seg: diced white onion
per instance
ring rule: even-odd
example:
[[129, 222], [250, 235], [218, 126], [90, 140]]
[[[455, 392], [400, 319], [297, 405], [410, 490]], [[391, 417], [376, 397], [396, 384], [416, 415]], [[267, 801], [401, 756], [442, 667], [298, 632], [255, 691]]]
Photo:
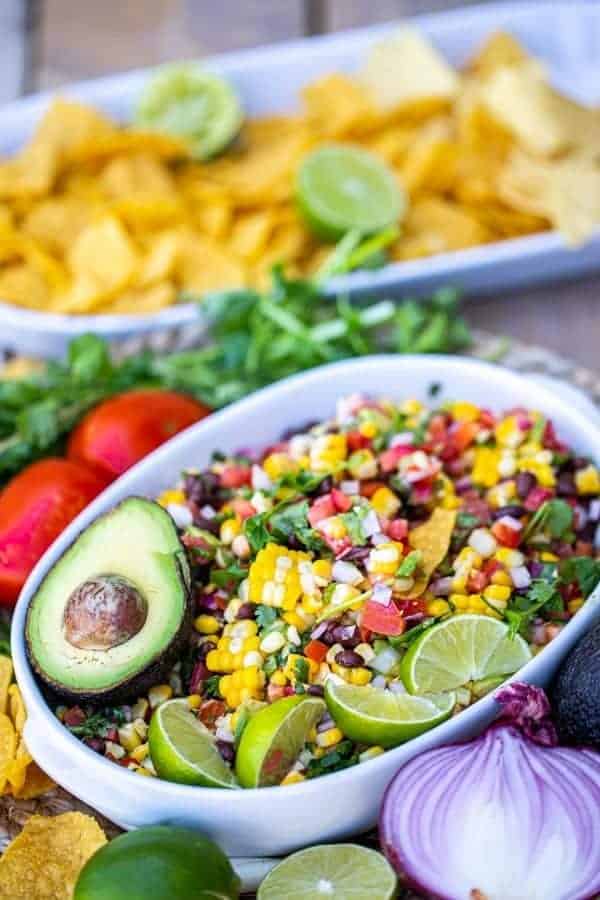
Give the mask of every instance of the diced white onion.
[[370, 537], [380, 532], [381, 526], [377, 514], [372, 508], [361, 521], [361, 527], [363, 532], [366, 537]]
[[477, 528], [470, 534], [468, 541], [468, 545], [480, 555], [485, 558], [490, 557], [495, 551], [497, 547], [497, 543], [494, 537], [488, 529], [484, 528]]
[[506, 515], [497, 520], [498, 524], [501, 524], [515, 531], [519, 531], [523, 529], [523, 524], [517, 519], [510, 515]]
[[392, 590], [390, 586], [379, 583], [376, 583], [373, 589], [372, 598], [373, 601], [384, 606], [389, 606], [392, 596]]
[[390, 672], [400, 659], [400, 655], [393, 647], [387, 647], [379, 652], [373, 660], [369, 663], [369, 667], [373, 669], [381, 674], [386, 675]]
[[332, 567], [332, 578], [339, 583], [355, 585], [359, 583], [363, 580], [363, 575], [357, 567], [351, 563], [346, 562], [342, 560], [337, 560]]
[[385, 535], [385, 534], [381, 532], [377, 532], [371, 536], [371, 543], [376, 546], [389, 542], [389, 537]]
[[372, 687], [381, 689], [386, 687], [386, 680], [384, 676], [379, 674], [372, 678], [370, 683]]
[[596, 522], [600, 520], [600, 498], [594, 498], [590, 503], [588, 513], [588, 519], [593, 522]]
[[207, 505], [203, 506], [200, 511], [202, 516], [206, 519], [213, 519], [216, 515], [216, 511], [212, 506], [207, 504]]
[[360, 486], [358, 480], [350, 480], [346, 481], [342, 481], [340, 484], [340, 490], [345, 494], [350, 496], [359, 494], [360, 490]]
[[251, 483], [254, 490], [269, 491], [273, 487], [271, 480], [265, 471], [261, 466], [254, 464], [251, 470]]
[[178, 528], [186, 528], [193, 524], [193, 515], [189, 508], [185, 504], [172, 503], [167, 505], [167, 510]]
[[412, 432], [405, 432], [397, 433], [390, 438], [389, 445], [391, 447], [402, 446], [406, 446], [410, 447], [412, 445], [413, 437]]
[[528, 570], [525, 566], [517, 566], [509, 569], [509, 573], [514, 586], [519, 589], [527, 588], [531, 582], [531, 576]]

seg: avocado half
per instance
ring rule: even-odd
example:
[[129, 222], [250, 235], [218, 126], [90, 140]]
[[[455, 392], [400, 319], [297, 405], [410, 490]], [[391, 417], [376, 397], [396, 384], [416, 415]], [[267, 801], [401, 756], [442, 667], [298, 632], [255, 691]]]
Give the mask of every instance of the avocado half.
[[555, 718], [561, 740], [567, 743], [600, 747], [600, 622], [580, 639], [561, 665], [552, 688], [551, 698]]
[[109, 704], [126, 700], [142, 693], [166, 675], [189, 638], [192, 620], [189, 564], [173, 520], [161, 506], [147, 499], [131, 497], [95, 521], [79, 536], [48, 573], [30, 603], [26, 624], [26, 646], [31, 665], [45, 685], [64, 698], [76, 702], [94, 701]]

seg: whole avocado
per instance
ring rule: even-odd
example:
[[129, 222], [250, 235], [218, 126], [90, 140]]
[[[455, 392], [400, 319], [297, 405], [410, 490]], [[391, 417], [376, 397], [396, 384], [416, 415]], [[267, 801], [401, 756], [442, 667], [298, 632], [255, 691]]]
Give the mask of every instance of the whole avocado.
[[175, 826], [153, 826], [123, 834], [101, 848], [86, 864], [80, 874], [74, 891], [73, 900], [168, 900], [239, 900], [240, 882], [227, 857], [216, 844], [193, 830]]
[[562, 664], [554, 681], [551, 697], [560, 739], [566, 743], [600, 747], [600, 621], [578, 642]]

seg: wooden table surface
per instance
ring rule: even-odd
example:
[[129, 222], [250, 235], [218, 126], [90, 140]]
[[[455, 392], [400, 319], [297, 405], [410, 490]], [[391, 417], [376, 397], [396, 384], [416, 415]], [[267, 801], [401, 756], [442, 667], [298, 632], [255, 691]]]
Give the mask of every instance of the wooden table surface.
[[[457, 5], [446, 0], [263, 0], [130, 0], [101, 0], [29, 0], [30, 16], [37, 18], [30, 69], [24, 81], [31, 88], [58, 87], [67, 81], [170, 60], [281, 40], [309, 32], [334, 30], [395, 19], [408, 15]], [[600, 342], [600, 321], [596, 310], [600, 295], [600, 277], [507, 294], [500, 288], [497, 296], [468, 300], [466, 314], [473, 325], [538, 343], [568, 356], [589, 367], [599, 369], [597, 347]]]

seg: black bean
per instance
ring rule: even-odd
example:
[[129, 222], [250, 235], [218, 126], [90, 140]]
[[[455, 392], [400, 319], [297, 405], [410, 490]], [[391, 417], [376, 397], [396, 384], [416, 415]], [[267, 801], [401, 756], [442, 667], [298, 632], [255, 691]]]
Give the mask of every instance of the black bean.
[[248, 602], [241, 605], [237, 613], [237, 619], [253, 619], [255, 614], [255, 610], [256, 608], [254, 604]]
[[515, 481], [516, 490], [519, 497], [525, 498], [536, 485], [537, 483], [537, 478], [533, 473], [527, 472], [521, 472], [517, 474]]
[[105, 750], [105, 743], [102, 739], [98, 738], [86, 738], [84, 742], [89, 748], [96, 752], [100, 754], [104, 754]]
[[573, 496], [577, 495], [577, 489], [575, 483], [573, 474], [567, 472], [563, 472], [558, 476], [556, 489], [559, 496]]
[[214, 506], [218, 505], [223, 493], [221, 488], [219, 479], [217, 475], [209, 471], [207, 471], [197, 474], [188, 473], [184, 476], [184, 493], [187, 499], [200, 507], [208, 504]]
[[355, 647], [361, 642], [359, 630], [356, 626], [352, 626], [336, 625], [332, 630], [332, 636], [335, 643], [339, 643], [346, 649], [351, 649]]
[[217, 740], [216, 745], [218, 750], [225, 762], [232, 764], [235, 759], [235, 750], [232, 744], [225, 741], [221, 741]]
[[311, 684], [307, 688], [307, 692], [309, 695], [321, 697], [324, 696], [324, 689], [322, 685]]
[[350, 649], [346, 649], [338, 652], [336, 655], [335, 660], [338, 665], [346, 667], [358, 667], [364, 665], [364, 661], [361, 655]]
[[498, 519], [504, 516], [510, 516], [515, 518], [519, 518], [525, 515], [526, 511], [524, 507], [519, 505], [514, 504], [498, 508], [492, 512], [493, 519]]
[[318, 420], [311, 420], [300, 425], [291, 427], [285, 430], [281, 435], [281, 440], [284, 441], [290, 440], [294, 436], [305, 434], [307, 432], [313, 427], [318, 424]]
[[334, 485], [334, 482], [332, 477], [328, 475], [321, 481], [314, 491], [308, 493], [311, 496], [321, 496], [330, 493]]

